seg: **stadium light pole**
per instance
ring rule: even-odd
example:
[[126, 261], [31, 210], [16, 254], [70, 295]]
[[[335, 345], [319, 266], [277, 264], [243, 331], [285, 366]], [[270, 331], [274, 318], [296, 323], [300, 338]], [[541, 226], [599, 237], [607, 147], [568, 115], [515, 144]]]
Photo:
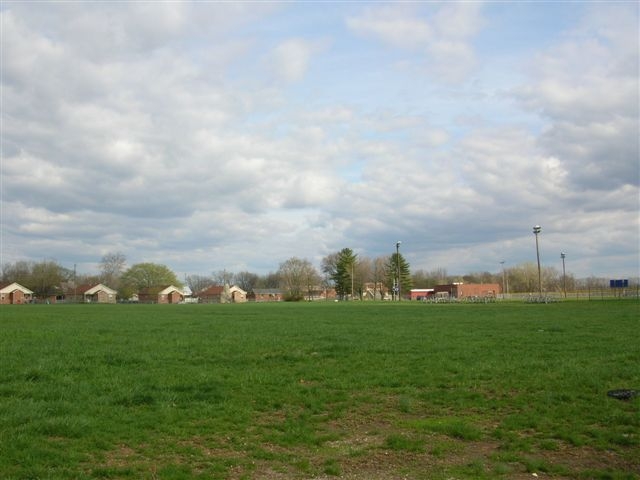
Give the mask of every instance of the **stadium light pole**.
[[505, 262], [504, 260], [500, 262], [500, 263], [502, 267], [502, 285], [503, 291], [502, 298], [505, 299], [505, 291], [506, 293], [505, 286], [506, 285], [505, 278], [505, 270], [504, 266]]
[[401, 296], [400, 277], [400, 266], [399, 253], [399, 249], [401, 242], [402, 241], [397, 241], [396, 244], [396, 251], [397, 273], [397, 289], [398, 301], [401, 301]]
[[563, 251], [560, 255], [561, 255], [563, 270], [563, 286], [564, 298], [566, 298], [566, 280], [565, 261], [566, 255]]
[[533, 227], [533, 233], [535, 234], [536, 244], [537, 265], [538, 271], [538, 280], [539, 292], [539, 296], [542, 297], [541, 278], [541, 274], [540, 259], [539, 252], [538, 235], [541, 231], [541, 226], [537, 225]]

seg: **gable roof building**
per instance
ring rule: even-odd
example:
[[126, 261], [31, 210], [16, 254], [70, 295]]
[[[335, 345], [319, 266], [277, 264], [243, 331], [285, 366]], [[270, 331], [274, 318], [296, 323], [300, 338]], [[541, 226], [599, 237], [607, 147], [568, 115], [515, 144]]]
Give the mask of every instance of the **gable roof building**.
[[247, 292], [235, 285], [234, 285], [229, 289], [229, 293], [231, 297], [231, 301], [234, 303], [243, 303], [247, 301]]
[[212, 285], [199, 291], [197, 295], [200, 303], [221, 303], [221, 299], [224, 288], [223, 286]]
[[15, 282], [11, 283], [0, 284], [0, 304], [21, 304], [28, 303], [32, 300], [32, 296], [34, 292], [23, 286]]
[[116, 303], [116, 298], [117, 292], [114, 290], [102, 284], [98, 284], [93, 286], [84, 286], [78, 290], [83, 296], [83, 301], [86, 303]]
[[235, 285], [231, 286], [224, 286], [212, 285], [198, 292], [198, 296], [201, 303], [242, 303], [247, 301], [247, 292]]
[[56, 296], [56, 301], [68, 303], [116, 303], [117, 292], [109, 287], [101, 283], [97, 284], [86, 284], [76, 285], [72, 282], [62, 283], [60, 294]]
[[181, 289], [172, 285], [167, 286], [162, 286], [145, 288], [138, 292], [138, 301], [142, 303], [175, 304], [183, 302], [184, 294]]

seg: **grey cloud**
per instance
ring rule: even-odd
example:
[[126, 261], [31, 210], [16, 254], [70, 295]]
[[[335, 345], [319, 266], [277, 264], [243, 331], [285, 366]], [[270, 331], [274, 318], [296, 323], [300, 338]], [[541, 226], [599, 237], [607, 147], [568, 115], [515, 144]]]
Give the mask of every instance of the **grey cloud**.
[[[218, 268], [272, 269], [292, 255], [320, 260], [322, 256], [348, 246], [367, 256], [388, 254], [399, 239], [414, 268], [497, 269], [496, 257], [512, 261], [530, 258], [531, 225], [543, 223], [546, 250], [579, 244], [586, 230], [594, 239], [570, 255], [605, 255], [608, 248], [628, 253], [637, 235], [637, 186], [629, 160], [638, 150], [629, 139], [636, 128], [625, 60], [604, 77], [593, 71], [579, 96], [569, 88], [577, 73], [561, 68], [567, 49], [540, 52], [541, 66], [515, 94], [519, 106], [549, 128], [541, 134], [535, 129], [486, 121], [489, 98], [476, 98], [474, 88], [436, 87], [425, 77], [416, 83], [412, 71], [393, 71], [400, 102], [391, 94], [371, 102], [335, 95], [310, 98], [322, 90], [310, 81], [348, 81], [333, 71], [326, 79], [303, 75], [313, 53], [333, 53], [335, 43], [305, 39], [298, 67], [286, 72], [297, 88], [274, 81], [258, 68], [235, 69], [258, 59], [273, 45], [286, 44], [297, 32], [263, 38], [238, 38], [256, 21], [281, 7], [187, 3], [163, 6], [155, 19], [143, 4], [131, 7], [87, 4], [46, 4], [41, 11], [12, 3], [4, 13], [3, 128], [3, 204], [17, 214], [2, 220], [4, 247], [14, 259], [50, 256], [94, 264], [107, 251], [122, 250], [131, 261], [160, 261], [186, 273], [206, 273]], [[408, 27], [427, 32], [433, 42], [408, 45], [406, 49], [434, 56], [438, 39], [472, 61], [477, 55], [469, 39], [483, 28], [478, 7], [448, 30], [440, 17], [417, 18]], [[376, 8], [360, 19], [371, 22], [367, 35], [389, 27]], [[377, 75], [376, 93], [386, 86], [383, 66], [372, 72], [369, 63], [358, 75]], [[476, 111], [481, 121], [461, 127], [452, 119]], [[614, 94], [596, 99], [596, 85], [606, 85]], [[96, 25], [102, 12], [110, 25]], [[442, 56], [443, 67], [459, 68]], [[410, 18], [396, 13], [398, 22]], [[95, 35], [84, 34], [95, 25]]]
[[605, 190], [629, 183], [638, 186], [639, 178], [637, 163], [640, 153], [638, 138], [640, 112], [639, 81], [637, 75], [640, 59], [637, 24], [637, 9], [619, 4], [607, 8], [593, 7], [591, 14], [585, 16], [581, 25], [568, 35], [563, 42], [536, 56], [536, 63], [530, 66], [531, 81], [528, 85], [520, 88], [516, 95], [521, 99], [526, 107], [539, 111], [549, 122], [548, 127], [539, 139], [541, 149], [562, 162], [573, 185], [584, 188]]

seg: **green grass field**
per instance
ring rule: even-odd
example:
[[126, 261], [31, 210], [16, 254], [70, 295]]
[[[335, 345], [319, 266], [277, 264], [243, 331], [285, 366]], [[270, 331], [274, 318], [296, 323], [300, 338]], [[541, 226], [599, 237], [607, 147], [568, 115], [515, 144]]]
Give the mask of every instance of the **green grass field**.
[[607, 397], [607, 390], [618, 388], [640, 389], [640, 302], [619, 300], [532, 305], [524, 303], [449, 305], [350, 303], [207, 305], [36, 305], [0, 307], [0, 479], [193, 479], [475, 479], [481, 478], [640, 479], [640, 397], [625, 401]]

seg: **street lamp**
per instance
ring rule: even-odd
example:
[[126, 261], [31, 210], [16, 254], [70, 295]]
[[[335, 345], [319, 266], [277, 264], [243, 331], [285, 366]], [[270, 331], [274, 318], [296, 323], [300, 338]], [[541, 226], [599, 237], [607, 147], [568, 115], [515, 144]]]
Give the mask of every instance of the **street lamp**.
[[399, 251], [399, 247], [401, 243], [401, 241], [397, 241], [396, 244], [396, 251], [397, 273], [397, 289], [398, 301], [401, 301], [401, 296], [400, 277], [400, 264]]
[[538, 269], [538, 278], [539, 294], [541, 298], [542, 296], [541, 277], [540, 258], [539, 254], [538, 235], [541, 231], [541, 226], [537, 225], [533, 227], [533, 233], [535, 234], [536, 244], [537, 265]]
[[563, 286], [564, 298], [566, 298], [566, 277], [565, 264], [565, 260], [566, 254], [564, 253], [559, 254], [561, 255], [563, 270]]

